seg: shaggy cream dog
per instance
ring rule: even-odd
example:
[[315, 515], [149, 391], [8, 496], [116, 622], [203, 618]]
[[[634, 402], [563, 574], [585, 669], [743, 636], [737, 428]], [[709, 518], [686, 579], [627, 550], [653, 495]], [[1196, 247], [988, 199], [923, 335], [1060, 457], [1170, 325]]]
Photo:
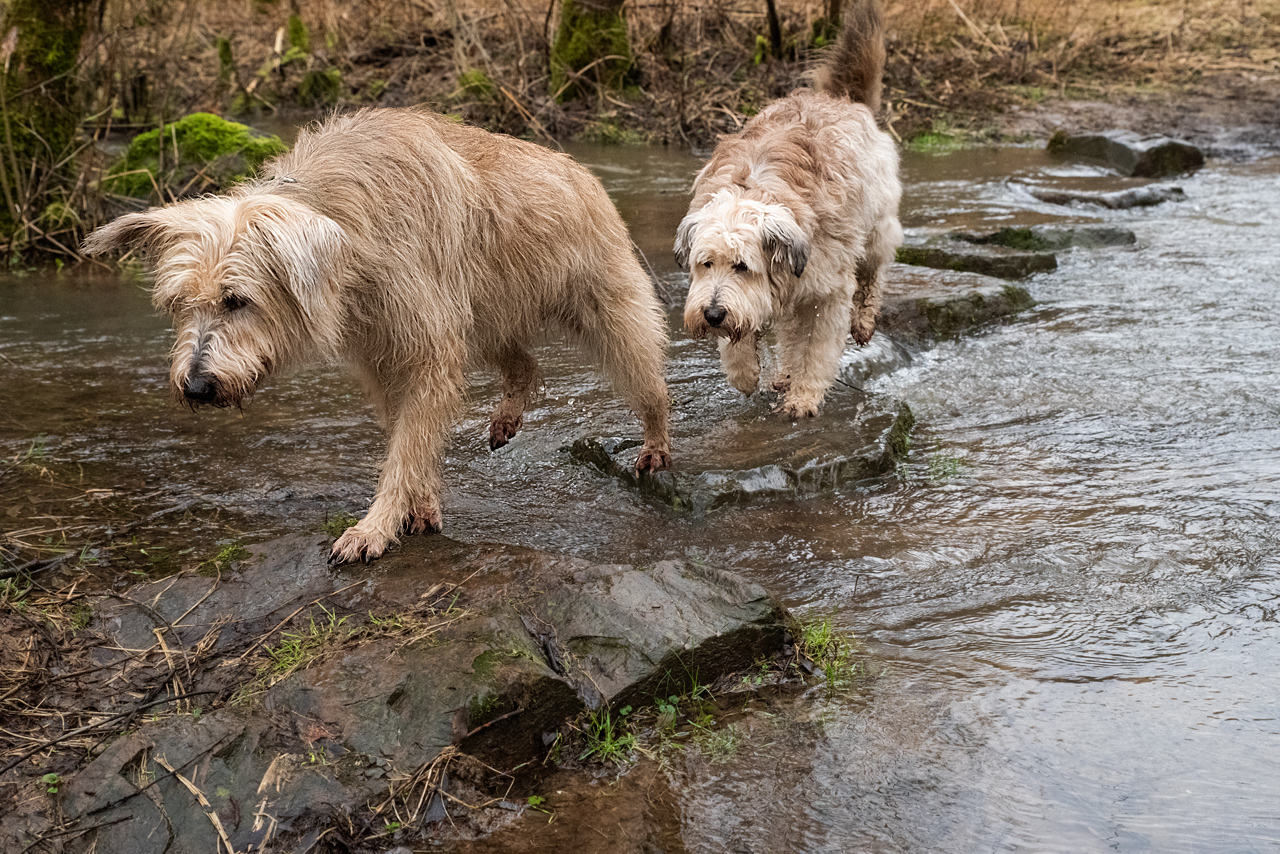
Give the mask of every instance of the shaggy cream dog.
[[463, 401], [465, 367], [476, 359], [499, 370], [504, 393], [492, 417], [489, 442], [495, 450], [515, 436], [539, 372], [529, 347], [550, 326], [562, 328], [594, 357], [644, 424], [644, 444], [635, 466], [643, 474], [669, 465], [668, 398], [663, 378], [667, 334], [664, 316], [651, 283], [633, 255], [625, 226], [596, 177], [569, 158], [533, 144], [467, 127], [421, 110], [364, 110], [303, 133], [293, 150], [266, 165], [263, 178], [224, 197], [202, 198], [119, 218], [88, 237], [86, 252], [141, 246], [154, 264], [154, 302], [173, 317], [177, 337], [171, 355], [171, 386], [179, 400], [190, 405], [237, 406], [274, 373], [306, 361], [341, 360], [353, 368], [390, 440], [375, 499], [367, 515], [338, 539], [331, 554], [336, 561], [377, 558], [401, 533], [442, 529], [440, 457]]
[[750, 395], [759, 385], [761, 336], [770, 325], [776, 328], [780, 352], [779, 410], [790, 417], [814, 416], [834, 379], [849, 333], [860, 346], [871, 340], [881, 300], [881, 276], [903, 237], [896, 214], [901, 196], [896, 147], [875, 124], [884, 62], [883, 27], [875, 0], [861, 0], [849, 12], [840, 38], [817, 75], [816, 90], [799, 90], [753, 117], [738, 134], [723, 139], [695, 180], [693, 201], [676, 234], [676, 261], [690, 272], [690, 288], [684, 310], [685, 327], [695, 336], [718, 336], [722, 364], [732, 386]]

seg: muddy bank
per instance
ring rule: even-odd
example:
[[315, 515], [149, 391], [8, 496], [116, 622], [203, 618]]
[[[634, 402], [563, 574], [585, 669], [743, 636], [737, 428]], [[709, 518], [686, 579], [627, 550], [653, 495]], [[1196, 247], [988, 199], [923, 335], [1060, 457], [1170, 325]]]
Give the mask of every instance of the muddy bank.
[[[94, 759], [77, 771], [47, 772], [52, 763], [19, 756], [14, 807], [0, 823], [6, 848], [45, 838], [48, 850], [213, 851], [221, 841], [239, 852], [252, 846], [304, 850], [328, 827], [356, 822], [359, 838], [384, 832], [392, 802], [445, 797], [447, 776], [428, 779], [433, 763], [468, 781], [470, 790], [499, 790], [504, 771], [543, 757], [563, 727], [584, 712], [645, 706], [781, 654], [787, 616], [762, 588], [728, 572], [682, 561], [646, 567], [608, 566], [513, 547], [463, 544], [440, 537], [414, 539], [370, 569], [335, 570], [326, 565], [328, 538], [295, 536], [253, 547], [253, 554], [209, 573], [184, 575], [83, 601], [95, 616], [79, 637], [78, 650], [40, 691], [46, 708], [92, 702], [91, 720], [74, 735]], [[49, 772], [60, 778], [50, 793]]]

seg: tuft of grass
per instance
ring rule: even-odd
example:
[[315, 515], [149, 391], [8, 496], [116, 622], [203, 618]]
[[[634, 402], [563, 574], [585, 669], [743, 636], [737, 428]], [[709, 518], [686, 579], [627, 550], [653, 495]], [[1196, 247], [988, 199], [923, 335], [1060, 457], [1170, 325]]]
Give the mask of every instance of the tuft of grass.
[[226, 545], [212, 558], [198, 565], [197, 572], [202, 575], [213, 576], [230, 570], [232, 563], [247, 559], [252, 555], [243, 544], [237, 541]]
[[835, 690], [847, 687], [850, 682], [863, 671], [862, 664], [855, 658], [856, 642], [852, 635], [843, 634], [836, 629], [831, 618], [828, 616], [801, 622], [793, 632], [798, 655], [810, 662], [814, 675], [825, 680], [829, 689]]
[[317, 606], [324, 617], [317, 622], [314, 613], [308, 617], [308, 625], [295, 632], [283, 632], [278, 646], [266, 648], [270, 659], [265, 669], [277, 680], [309, 665], [322, 657], [330, 645], [347, 638], [353, 631], [345, 626], [350, 615], [338, 618], [335, 610], [328, 609], [322, 603]]
[[579, 757], [580, 761], [591, 759], [600, 763], [621, 766], [632, 760], [637, 744], [636, 735], [627, 729], [625, 719], [631, 711], [631, 707], [627, 706], [621, 709], [616, 721], [607, 707], [590, 714], [582, 731], [586, 739], [586, 747]]

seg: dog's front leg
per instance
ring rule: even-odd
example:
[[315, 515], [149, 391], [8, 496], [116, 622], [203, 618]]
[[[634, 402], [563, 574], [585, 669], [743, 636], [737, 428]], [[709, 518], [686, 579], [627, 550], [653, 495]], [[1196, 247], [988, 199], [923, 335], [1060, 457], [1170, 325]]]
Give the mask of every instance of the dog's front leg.
[[783, 378], [789, 380], [789, 386], [782, 384], [783, 396], [778, 405], [778, 411], [790, 418], [812, 417], [817, 415], [826, 392], [835, 379], [848, 335], [848, 290], [829, 297], [802, 300], [783, 315], [778, 324]]
[[344, 533], [332, 547], [331, 561], [337, 563], [378, 558], [401, 532], [442, 531], [440, 457], [461, 398], [461, 377], [430, 376], [416, 379], [398, 402], [391, 419], [388, 455], [383, 466], [375, 499], [364, 519]]
[[720, 338], [718, 344], [722, 366], [732, 387], [749, 396], [757, 390], [761, 371], [759, 356], [759, 335], [749, 333], [736, 341], [728, 338]]

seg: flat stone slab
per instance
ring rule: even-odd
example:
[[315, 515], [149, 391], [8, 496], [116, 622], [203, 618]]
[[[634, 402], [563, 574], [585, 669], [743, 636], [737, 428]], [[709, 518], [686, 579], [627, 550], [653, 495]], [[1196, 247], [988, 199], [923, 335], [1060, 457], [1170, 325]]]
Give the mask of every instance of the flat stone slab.
[[962, 248], [937, 242], [927, 242], [918, 244], [902, 246], [897, 250], [896, 259], [898, 263], [961, 272], [967, 272], [1004, 279], [1021, 279], [1040, 272], [1054, 271], [1057, 267], [1056, 257], [1051, 252], [1035, 251], [1019, 251], [996, 245], [978, 245]]
[[876, 476], [890, 470], [906, 455], [914, 418], [907, 405], [853, 391], [829, 394], [820, 417], [794, 422], [764, 411], [748, 417], [723, 419], [711, 425], [702, 435], [677, 438], [678, 455], [673, 469], [638, 478], [631, 466], [639, 442], [611, 437], [578, 439], [568, 451], [575, 463], [589, 465], [632, 486], [646, 496], [681, 511], [702, 514], [727, 506], [772, 499], [792, 499], [834, 488], [845, 483]]
[[1185, 193], [1180, 187], [1155, 185], [1109, 192], [1095, 192], [1028, 188], [1029, 193], [1035, 198], [1043, 202], [1057, 205], [1086, 204], [1095, 205], [1110, 209], [1125, 209], [1158, 205], [1170, 201], [1183, 201], [1186, 197]]
[[1132, 245], [1136, 243], [1136, 235], [1129, 229], [1108, 225], [1067, 227], [1040, 225], [1026, 227], [1008, 227], [981, 234], [954, 232], [948, 236], [953, 240], [980, 245], [996, 245], [1024, 251], [1053, 252], [1074, 248], [1094, 249], [1106, 247]]
[[976, 274], [893, 264], [886, 277], [885, 296], [876, 332], [908, 343], [925, 344], [958, 336], [1009, 318], [1035, 304], [1028, 291], [1019, 285]]
[[1124, 176], [1155, 178], [1171, 177], [1196, 171], [1204, 165], [1205, 157], [1202, 151], [1190, 143], [1159, 135], [1142, 135], [1128, 130], [1114, 130], [1101, 133], [1072, 135], [1059, 131], [1049, 141], [1047, 147], [1049, 153], [1064, 157], [1078, 158], [1102, 163]]
[[[137, 587], [118, 597], [91, 602], [107, 663], [96, 673], [104, 709], [138, 703], [128, 690], [154, 668], [170, 667], [187, 695], [209, 690], [216, 696], [252, 678], [263, 655], [250, 644], [271, 630], [266, 648], [338, 624], [325, 655], [240, 704], [231, 701], [198, 717], [158, 705], [136, 719], [134, 728], [74, 774], [65, 775], [60, 801], [65, 821], [96, 827], [97, 850], [150, 854], [207, 854], [229, 844], [236, 850], [305, 850], [323, 828], [369, 817], [368, 806], [388, 796], [388, 778], [404, 779], [451, 748], [505, 769], [546, 753], [545, 736], [585, 709], [650, 702], [659, 691], [679, 693], [694, 674], [705, 684], [782, 649], [786, 614], [764, 589], [730, 572], [669, 560], [650, 567], [607, 565], [510, 546], [462, 544], [440, 536], [414, 537], [370, 568], [329, 568], [327, 537], [296, 535], [253, 547], [254, 556], [216, 579], [191, 574]], [[42, 829], [31, 815], [0, 817], [0, 847]]]

